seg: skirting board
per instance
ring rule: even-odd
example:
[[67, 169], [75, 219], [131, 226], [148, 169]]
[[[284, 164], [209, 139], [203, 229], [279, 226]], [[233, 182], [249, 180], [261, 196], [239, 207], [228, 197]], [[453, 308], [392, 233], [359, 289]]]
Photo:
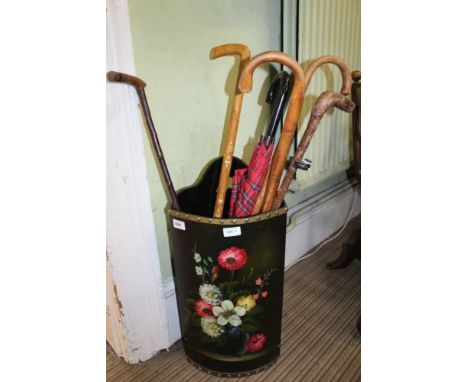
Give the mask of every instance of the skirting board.
[[[285, 267], [308, 252], [312, 248], [326, 239], [341, 228], [349, 214], [354, 195], [354, 207], [350, 219], [360, 213], [360, 190], [344, 181], [293, 208], [288, 211], [288, 219], [286, 243]], [[181, 334], [179, 326], [177, 305], [173, 278], [169, 278], [163, 283], [169, 324], [169, 336], [171, 343], [175, 342], [181, 338]]]
[[351, 186], [347, 181], [343, 181], [318, 195], [299, 205], [293, 208], [288, 212], [285, 265], [286, 267], [339, 230], [346, 221], [354, 201], [354, 206], [350, 219], [360, 214], [360, 191], [359, 186]]

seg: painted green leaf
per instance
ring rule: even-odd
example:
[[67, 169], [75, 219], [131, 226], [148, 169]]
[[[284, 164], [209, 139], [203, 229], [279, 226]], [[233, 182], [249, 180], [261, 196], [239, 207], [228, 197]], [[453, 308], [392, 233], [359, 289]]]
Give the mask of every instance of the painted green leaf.
[[241, 330], [247, 333], [253, 333], [258, 331], [258, 327], [257, 326], [252, 324], [246, 323], [243, 322], [240, 327]]
[[262, 306], [257, 304], [254, 308], [249, 311], [249, 314], [255, 316], [262, 314], [264, 310]]
[[193, 312], [191, 321], [194, 326], [201, 327], [201, 317], [195, 312]]
[[187, 305], [192, 306], [195, 304], [196, 300], [193, 298], [188, 298], [186, 299]]

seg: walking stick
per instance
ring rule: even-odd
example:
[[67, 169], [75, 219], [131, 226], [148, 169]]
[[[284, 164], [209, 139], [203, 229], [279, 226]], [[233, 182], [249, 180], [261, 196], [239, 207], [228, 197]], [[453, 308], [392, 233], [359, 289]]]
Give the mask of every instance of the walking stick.
[[281, 136], [273, 157], [265, 195], [264, 205], [262, 211], [267, 213], [271, 209], [286, 161], [288, 152], [294, 136], [304, 97], [305, 83], [304, 74], [301, 67], [297, 61], [290, 56], [284, 53], [275, 51], [267, 51], [252, 58], [242, 72], [239, 81], [239, 90], [243, 93], [252, 91], [253, 74], [256, 68], [261, 64], [267, 62], [276, 62], [289, 67], [292, 71], [294, 75], [294, 83], [290, 98], [290, 102]]
[[[352, 81], [351, 73], [347, 64], [339, 57], [331, 55], [326, 55], [313, 60], [305, 72], [305, 80], [306, 84], [304, 93], [306, 92], [310, 84], [312, 78], [316, 71], [321, 65], [329, 63], [337, 66], [341, 72], [342, 82], [342, 86], [340, 92], [343, 96], [349, 95], [351, 91]], [[295, 166], [293, 170], [289, 171], [289, 169], [278, 190], [275, 200], [273, 204], [273, 208], [278, 208], [281, 204], [288, 189], [296, 170]], [[311, 131], [308, 126], [304, 133], [301, 142], [305, 148], [296, 163], [296, 155], [291, 163], [296, 166], [298, 162], [302, 160], [304, 154], [320, 121], [321, 116], [314, 130]], [[286, 181], [286, 176], [292, 178], [287, 180]], [[300, 143], [297, 150], [301, 147]], [[286, 186], [286, 192], [284, 189]]]
[[[237, 132], [242, 104], [243, 98], [243, 93], [238, 90], [238, 82], [237, 82], [231, 113], [227, 137], [224, 149], [223, 160], [218, 186], [213, 217], [218, 218], [222, 217], [225, 202], [226, 192], [228, 185]], [[247, 46], [240, 44], [226, 44], [212, 48], [210, 54], [210, 58], [213, 59], [228, 55], [239, 55], [240, 57], [238, 80], [241, 72], [242, 72], [250, 57], [250, 51]]]
[[273, 203], [273, 208], [279, 208], [282, 202], [297, 169], [297, 164], [301, 161], [320, 122], [324, 114], [332, 107], [336, 107], [348, 113], [352, 112], [354, 108], [354, 103], [344, 95], [336, 92], [326, 91], [322, 93], [313, 106], [308, 124], [297, 149], [293, 160], [290, 164], [286, 174], [283, 180]]
[[172, 203], [174, 209], [180, 211], [181, 209], [171, 179], [164, 157], [158, 138], [152, 119], [144, 88], [145, 88], [146, 84], [144, 81], [134, 76], [114, 71], [107, 72], [107, 79], [112, 82], [118, 82], [127, 84], [133, 86], [135, 89], [139, 98], [150, 134], [153, 146], [156, 152], [166, 185], [170, 195]]
[[341, 73], [342, 81], [342, 87], [340, 93], [344, 95], [349, 95], [351, 91], [352, 81], [351, 73], [349, 68], [347, 64], [340, 58], [336, 56], [330, 55], [326, 55], [313, 60], [307, 69], [305, 73], [305, 78], [306, 84], [305, 91], [307, 91], [312, 78], [315, 72], [320, 66], [324, 64], [329, 63], [336, 65], [339, 69]]

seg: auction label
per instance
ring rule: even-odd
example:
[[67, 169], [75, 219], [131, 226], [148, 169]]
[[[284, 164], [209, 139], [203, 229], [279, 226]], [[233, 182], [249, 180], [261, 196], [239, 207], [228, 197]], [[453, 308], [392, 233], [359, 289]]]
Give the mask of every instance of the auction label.
[[173, 224], [174, 228], [182, 230], [186, 230], [185, 223], [185, 222], [175, 219], [173, 219]]
[[231, 227], [223, 228], [223, 231], [224, 237], [228, 237], [239, 236], [241, 235], [241, 227], [239, 226], [235, 227]]

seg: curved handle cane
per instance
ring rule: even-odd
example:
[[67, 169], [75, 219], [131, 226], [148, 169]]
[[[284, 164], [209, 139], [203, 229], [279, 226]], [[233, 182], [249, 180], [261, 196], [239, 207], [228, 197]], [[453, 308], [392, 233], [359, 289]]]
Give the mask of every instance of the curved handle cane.
[[[304, 92], [306, 92], [310, 84], [312, 78], [318, 68], [322, 65], [328, 63], [336, 65], [340, 69], [342, 80], [342, 86], [340, 92], [343, 96], [349, 95], [351, 91], [352, 81], [351, 71], [346, 63], [339, 57], [332, 55], [326, 55], [313, 60], [305, 72], [305, 79], [306, 83]], [[285, 194], [284, 189], [285, 185], [289, 186], [291, 182], [292, 178], [286, 181], [286, 176], [289, 177], [294, 176], [296, 168], [294, 166], [294, 171], [288, 171], [280, 187], [282, 196], [280, 196], [280, 191], [279, 189], [272, 207], [277, 209], [281, 204]], [[300, 142], [308, 141], [305, 150], [306, 150], [315, 131], [309, 132], [306, 129]], [[302, 160], [304, 153], [302, 153], [301, 157], [298, 161]], [[312, 134], [308, 138], [307, 134]], [[300, 146], [299, 145], [297, 149], [298, 151]], [[296, 163], [294, 160], [292, 163]], [[279, 201], [280, 197], [282, 201]]]
[[112, 71], [107, 72], [107, 79], [112, 82], [118, 82], [127, 84], [133, 86], [135, 89], [139, 98], [150, 134], [153, 146], [156, 152], [166, 185], [170, 195], [172, 203], [174, 209], [180, 211], [181, 209], [177, 197], [165, 160], [152, 119], [144, 88], [146, 87], [146, 83], [137, 77], [128, 74]]
[[340, 58], [336, 56], [330, 55], [326, 55], [313, 60], [305, 72], [305, 76], [306, 86], [305, 90], [307, 91], [312, 78], [315, 72], [320, 66], [324, 64], [329, 63], [336, 65], [339, 69], [341, 73], [342, 81], [342, 87], [340, 91], [341, 95], [349, 95], [351, 91], [352, 82], [352, 78], [350, 70], [347, 64]]
[[274, 154], [271, 167], [265, 194], [265, 201], [262, 211], [266, 212], [270, 211], [281, 177], [282, 171], [285, 165], [289, 149], [293, 139], [304, 98], [305, 82], [304, 74], [301, 67], [297, 61], [290, 56], [284, 53], [276, 51], [267, 51], [252, 58], [242, 72], [239, 81], [239, 90], [243, 93], [252, 91], [253, 74], [256, 68], [261, 64], [268, 62], [275, 62], [289, 67], [292, 71], [294, 75], [294, 83], [290, 99], [290, 103], [285, 120], [283, 130], [277, 147]]
[[[213, 216], [215, 218], [221, 218], [224, 208], [226, 192], [228, 186], [230, 170], [231, 169], [236, 138], [243, 98], [243, 93], [239, 92], [237, 84], [232, 107], [228, 131], [223, 156], [223, 163], [219, 180]], [[238, 82], [240, 74], [250, 58], [250, 51], [247, 46], [240, 44], [227, 44], [215, 47], [210, 52], [210, 58], [213, 59], [229, 55], [240, 55]]]
[[282, 202], [297, 169], [296, 164], [301, 161], [320, 122], [324, 114], [332, 107], [336, 107], [348, 113], [352, 112], [355, 106], [353, 102], [344, 95], [336, 92], [326, 91], [322, 93], [313, 106], [307, 127], [302, 137], [293, 159], [290, 164], [273, 203], [273, 208], [279, 208]]

